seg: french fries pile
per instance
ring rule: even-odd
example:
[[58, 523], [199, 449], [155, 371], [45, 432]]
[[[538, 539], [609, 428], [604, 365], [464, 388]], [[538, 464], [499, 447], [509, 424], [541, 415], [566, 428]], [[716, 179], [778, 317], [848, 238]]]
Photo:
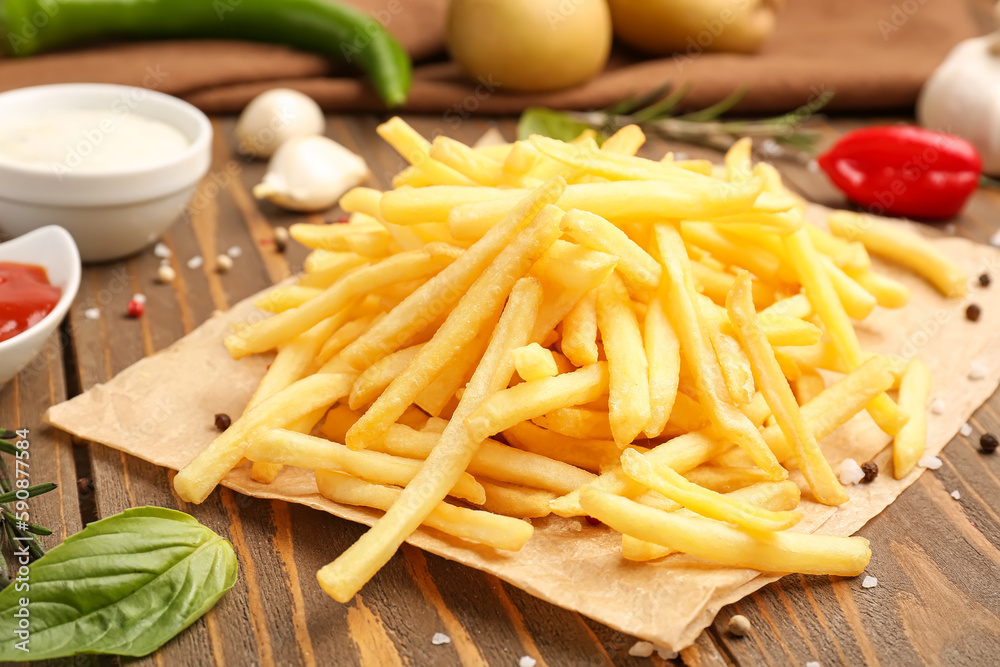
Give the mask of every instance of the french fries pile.
[[374, 527], [318, 575], [323, 589], [340, 602], [349, 600], [420, 525], [481, 545], [516, 552], [532, 536], [532, 517], [591, 515], [621, 533], [624, 558], [646, 561], [679, 551], [722, 564], [773, 572], [858, 575], [871, 558], [867, 540], [795, 532], [801, 488], [787, 477], [797, 468], [815, 501], [836, 506], [849, 498], [817, 443], [863, 409], [895, 440], [895, 476], [907, 475], [923, 451], [929, 375], [920, 360], [903, 362], [863, 351], [852, 324], [877, 307], [902, 308], [908, 288], [872, 270], [868, 251], [883, 254], [920, 272], [949, 296], [964, 292], [967, 278], [927, 241], [851, 213], [838, 213], [829, 221], [832, 233], [803, 222], [805, 203], [786, 189], [772, 166], [751, 163], [749, 140], [736, 142], [719, 168], [705, 161], [635, 158], [645, 136], [631, 125], [598, 145], [590, 134], [568, 143], [537, 136], [510, 144], [475, 149], [441, 136], [429, 143], [398, 117], [380, 127], [378, 133], [410, 162], [387, 192], [357, 187], [341, 199], [350, 221], [340, 225], [293, 225], [291, 235], [314, 250], [297, 285], [275, 288], [257, 306], [275, 314], [237, 329], [224, 343], [234, 358], [278, 350], [243, 416], [176, 476], [174, 486], [184, 500], [201, 503], [229, 470], [250, 460], [254, 479], [270, 484], [286, 465], [314, 470], [319, 492], [334, 502], [385, 510]]

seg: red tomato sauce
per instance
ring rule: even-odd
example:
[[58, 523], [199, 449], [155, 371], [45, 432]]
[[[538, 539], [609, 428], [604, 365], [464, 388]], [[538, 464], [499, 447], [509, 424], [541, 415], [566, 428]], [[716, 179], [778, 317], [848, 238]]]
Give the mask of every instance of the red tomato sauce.
[[25, 331], [39, 322], [55, 307], [61, 296], [61, 289], [50, 284], [45, 269], [39, 266], [7, 262], [0, 262], [0, 342], [7, 340]]

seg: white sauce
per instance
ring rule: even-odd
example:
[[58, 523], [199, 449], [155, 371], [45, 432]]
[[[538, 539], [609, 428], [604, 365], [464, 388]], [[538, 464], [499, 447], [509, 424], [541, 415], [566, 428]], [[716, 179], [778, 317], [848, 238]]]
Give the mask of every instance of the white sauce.
[[190, 146], [187, 137], [174, 127], [161, 121], [133, 113], [107, 110], [68, 109], [40, 112], [28, 118], [17, 117], [0, 119], [0, 159], [45, 168], [58, 174], [75, 173], [93, 173], [155, 165], [176, 156]]

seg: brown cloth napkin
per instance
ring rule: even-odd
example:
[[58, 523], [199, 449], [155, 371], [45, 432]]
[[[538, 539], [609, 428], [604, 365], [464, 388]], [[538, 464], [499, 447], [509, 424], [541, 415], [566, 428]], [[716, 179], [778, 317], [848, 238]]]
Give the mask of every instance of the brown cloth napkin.
[[[523, 95], [504, 91], [502, 85], [469, 83], [454, 63], [440, 60], [444, 53], [444, 20], [448, 0], [350, 0], [379, 18], [395, 34], [418, 62], [407, 110], [451, 114], [458, 119], [472, 113], [515, 113], [534, 105], [577, 109], [602, 108], [628, 96], [652, 90], [668, 82], [694, 84], [685, 105], [700, 109], [747, 85], [751, 90], [738, 109], [755, 112], [786, 111], [807, 103], [824, 90], [836, 91], [830, 109], [890, 109], [912, 105], [924, 80], [955, 43], [978, 33], [965, 3], [954, 0], [790, 0], [779, 21], [779, 28], [761, 52], [755, 55], [707, 53], [646, 59], [623, 48], [617, 49], [604, 73], [581, 87], [555, 93]], [[58, 82], [103, 82], [148, 86], [186, 99], [208, 112], [236, 112], [260, 92], [280, 85], [305, 91], [329, 111], [384, 110], [365, 81], [320, 57], [277, 46], [231, 41], [163, 41], [94, 47], [22, 59], [0, 59], [0, 90]]]

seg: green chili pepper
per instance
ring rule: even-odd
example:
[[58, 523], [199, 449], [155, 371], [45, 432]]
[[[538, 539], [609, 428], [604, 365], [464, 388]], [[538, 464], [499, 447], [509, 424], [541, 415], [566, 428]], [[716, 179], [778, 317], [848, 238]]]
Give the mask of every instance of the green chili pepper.
[[227, 38], [284, 44], [298, 49], [319, 53], [336, 60], [359, 66], [368, 73], [377, 92], [389, 107], [397, 106], [405, 102], [411, 83], [411, 62], [400, 44], [376, 21], [357, 9], [325, 0], [0, 0], [0, 33], [3, 50], [12, 56], [25, 56], [105, 38], [146, 39], [169, 38]]

